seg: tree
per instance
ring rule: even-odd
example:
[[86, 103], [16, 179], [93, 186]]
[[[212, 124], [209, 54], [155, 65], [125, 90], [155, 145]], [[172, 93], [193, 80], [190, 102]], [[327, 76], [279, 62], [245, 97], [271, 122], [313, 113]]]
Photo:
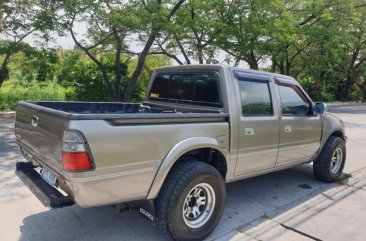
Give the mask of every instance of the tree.
[[[127, 47], [125, 44], [125, 37], [133, 27], [135, 23], [131, 22], [131, 27], [127, 26], [121, 17], [126, 13], [123, 5], [118, 4], [116, 1], [93, 1], [85, 0], [76, 2], [67, 0], [65, 1], [60, 1], [57, 6], [57, 25], [60, 32], [64, 31], [70, 34], [76, 46], [82, 51], [94, 62], [101, 73], [101, 76], [108, 91], [109, 98], [116, 101], [120, 101], [122, 88], [123, 74], [126, 73], [126, 63], [122, 63], [122, 54], [126, 52]], [[87, 31], [85, 37], [74, 31], [74, 26], [75, 22], [84, 22], [87, 26]], [[109, 61], [103, 62], [100, 56], [107, 53], [114, 56], [114, 63], [112, 67]]]
[[[71, 0], [59, 1], [58, 8], [59, 17], [57, 17], [60, 28], [69, 32], [77, 47], [83, 51], [100, 69], [104, 81], [109, 90], [110, 96], [113, 100], [118, 101], [123, 99], [127, 101], [131, 98], [133, 91], [137, 84], [138, 79], [143, 69], [144, 63], [155, 37], [162, 28], [163, 24], [171, 19], [177, 10], [183, 4], [184, 0], [180, 0], [175, 5], [173, 1], [132, 1], [126, 2], [118, 0], [100, 0], [96, 1], [84, 0], [76, 2]], [[139, 53], [135, 53], [129, 49], [129, 46], [126, 40], [126, 36], [131, 36], [136, 34], [140, 42], [144, 43], [143, 50]], [[127, 72], [123, 68], [128, 65], [128, 61], [134, 56], [138, 56], [137, 64], [129, 82], [126, 86], [127, 77], [122, 74]], [[109, 71], [107, 66], [101, 61], [100, 57], [102, 53], [114, 54], [114, 71]], [[85, 36], [81, 36], [74, 31], [74, 22], [84, 22], [87, 26], [87, 32]], [[122, 60], [123, 55], [130, 55], [130, 58]], [[122, 91], [122, 84], [126, 87]], [[124, 91], [124, 97], [121, 96]]]
[[215, 44], [215, 40], [220, 34], [223, 27], [220, 21], [220, 12], [223, 7], [224, 2], [220, 0], [215, 0], [207, 2], [196, 0], [188, 0], [177, 12], [175, 17], [164, 30], [159, 35], [156, 39], [154, 49], [154, 53], [159, 54], [163, 54], [173, 59], [179, 64], [191, 64], [194, 59], [200, 64], [207, 63], [217, 63], [216, 56], [218, 48]]
[[31, 34], [41, 30], [46, 38], [48, 30], [51, 24], [48, 13], [52, 12], [47, 1], [27, 0], [13, 0], [11, 1], [1, 1], [0, 6], [0, 36], [3, 36], [4, 38], [0, 45], [0, 55], [2, 55], [0, 66], [0, 87], [9, 76], [8, 64], [10, 63], [12, 55], [28, 47], [21, 42]]
[[143, 69], [144, 64], [147, 56], [148, 56], [150, 49], [159, 33], [162, 31], [164, 25], [171, 20], [182, 5], [184, 4], [185, 0], [171, 1], [165, 1], [164, 4], [161, 0], [155, 1], [144, 1], [136, 1], [134, 7], [139, 10], [139, 14], [144, 21], [141, 21], [145, 24], [145, 28], [140, 30], [140, 38], [142, 41], [144, 33], [147, 35], [147, 39], [143, 42], [145, 43], [142, 51], [138, 55], [138, 59], [136, 67], [132, 75], [131, 80], [127, 87], [125, 91], [124, 100], [130, 100], [133, 90], [136, 86], [140, 75]]
[[278, 8], [282, 6], [280, 1], [266, 1], [240, 0], [238, 1], [229, 1], [225, 8], [222, 9], [221, 20], [224, 25], [223, 31], [217, 39], [217, 44], [228, 54], [227, 61], [234, 61], [234, 65], [238, 65], [240, 61], [245, 61], [251, 69], [259, 70], [259, 62], [264, 61], [268, 54], [268, 42], [270, 31], [274, 28], [273, 24], [275, 19], [279, 18]]
[[320, 91], [324, 89], [324, 84], [331, 86], [334, 90], [336, 97], [345, 100], [350, 100], [352, 90], [358, 85], [361, 89], [363, 88], [362, 73], [362, 67], [365, 63], [366, 37], [365, 33], [366, 21], [364, 14], [366, 7], [362, 2], [356, 1], [341, 2], [327, 1], [318, 4], [315, 8], [317, 10], [310, 13], [308, 19], [313, 18], [307, 22], [315, 21], [315, 24], [308, 24], [305, 33], [312, 44], [301, 57], [305, 68], [304, 76], [309, 76], [315, 79], [316, 91], [316, 97], [319, 101], [321, 97]]
[[363, 99], [366, 100], [366, 84], [362, 77], [364, 73], [363, 69], [366, 63], [366, 14], [365, 16], [366, 6], [363, 1], [356, 0], [349, 2], [349, 8], [342, 25], [338, 25], [338, 31], [340, 41], [336, 52], [337, 56], [332, 62], [335, 67], [342, 75], [345, 79], [345, 84], [343, 100], [349, 100], [353, 86], [356, 85], [363, 91]]

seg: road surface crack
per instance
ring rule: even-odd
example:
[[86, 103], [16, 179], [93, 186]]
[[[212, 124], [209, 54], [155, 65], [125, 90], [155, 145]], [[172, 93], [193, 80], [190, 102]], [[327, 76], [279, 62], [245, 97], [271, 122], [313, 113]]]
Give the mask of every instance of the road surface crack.
[[321, 241], [321, 239], [319, 239], [309, 234], [303, 232], [294, 228], [293, 228], [281, 223], [279, 223], [282, 227], [288, 230], [290, 230], [299, 234], [306, 237], [316, 241]]

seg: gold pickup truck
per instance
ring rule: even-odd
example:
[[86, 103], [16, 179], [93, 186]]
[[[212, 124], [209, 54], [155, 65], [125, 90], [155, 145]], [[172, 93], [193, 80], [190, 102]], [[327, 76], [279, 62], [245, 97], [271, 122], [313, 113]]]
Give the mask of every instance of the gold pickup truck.
[[189, 65], [158, 68], [154, 71], [147, 91], [146, 100], [141, 103], [63, 102], [20, 102], [17, 109], [15, 129], [17, 141], [26, 161], [17, 163], [16, 173], [41, 201], [47, 206], [53, 208], [76, 204], [82, 207], [90, 207], [123, 203], [126, 207], [135, 208], [175, 240], [201, 240], [211, 233], [219, 221], [225, 205], [225, 183], [231, 182], [307, 163], [313, 162], [315, 177], [326, 182], [333, 182], [341, 175], [346, 159], [346, 139], [343, 121], [326, 113], [326, 106], [322, 103], [314, 104], [301, 86], [291, 77], [276, 74], [217, 65]]

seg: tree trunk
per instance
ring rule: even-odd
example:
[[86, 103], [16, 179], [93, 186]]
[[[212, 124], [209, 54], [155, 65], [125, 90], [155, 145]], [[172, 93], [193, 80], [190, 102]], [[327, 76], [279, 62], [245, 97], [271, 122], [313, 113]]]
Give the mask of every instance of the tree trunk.
[[315, 92], [316, 90], [316, 100], [318, 101], [322, 101], [321, 93], [324, 81], [325, 73], [326, 72], [322, 71], [319, 76], [319, 77], [316, 81]]
[[121, 91], [122, 71], [121, 55], [122, 47], [122, 41], [120, 37], [116, 31], [114, 30], [116, 41], [117, 45], [115, 58], [116, 66], [116, 76], [114, 86], [114, 100], [116, 101], [120, 101], [122, 100]]
[[255, 55], [253, 51], [251, 51], [249, 56], [250, 60], [249, 67], [250, 65], [250, 69], [257, 70], [259, 70], [259, 65]]
[[352, 90], [352, 86], [354, 82], [353, 76], [350, 74], [348, 74], [347, 77], [345, 92], [345, 97], [344, 95], [343, 101], [347, 101], [350, 100], [351, 90]]
[[362, 98], [362, 102], [366, 102], [366, 86], [365, 83], [362, 89], [363, 97]]
[[143, 50], [140, 54], [138, 58], [138, 60], [136, 68], [133, 74], [130, 82], [126, 88], [124, 97], [124, 101], [130, 101], [133, 91], [135, 88], [138, 81], [138, 79], [142, 71], [146, 58], [151, 47], [154, 42], [156, 37], [156, 33], [153, 31], [150, 35], [145, 45]]
[[271, 72], [274, 73], [276, 72], [277, 62], [275, 59], [272, 59], [272, 61]]
[[279, 66], [280, 74], [284, 74], [285, 76], [285, 73], [286, 75], [285, 70], [283, 62], [281, 62], [277, 65]]
[[285, 75], [289, 75], [288, 76], [290, 75], [291, 66], [291, 62], [287, 61], [286, 62], [286, 71]]
[[9, 71], [7, 67], [7, 65], [8, 65], [11, 54], [9, 53], [7, 53], [0, 67], [0, 87], [2, 86], [3, 82], [9, 78]]
[[366, 102], [366, 81], [365, 81], [361, 84], [359, 84], [359, 86], [361, 90], [363, 95], [362, 98], [362, 102]]
[[6, 67], [1, 67], [0, 72], [0, 87], [2, 86], [3, 82], [9, 78], [9, 72], [7, 67], [5, 66]]
[[203, 56], [203, 49], [201, 44], [198, 44], [197, 47], [197, 52], [199, 64], [203, 64], [204, 63]]

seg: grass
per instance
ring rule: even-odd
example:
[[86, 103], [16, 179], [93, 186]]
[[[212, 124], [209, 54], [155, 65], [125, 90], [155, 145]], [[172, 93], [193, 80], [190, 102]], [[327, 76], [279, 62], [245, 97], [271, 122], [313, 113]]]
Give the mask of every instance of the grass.
[[349, 178], [350, 179], [352, 176], [352, 174], [346, 173], [342, 173], [342, 175], [338, 178], [337, 183], [343, 185], [341, 184], [345, 184]]
[[18, 101], [22, 100], [37, 101], [60, 101], [69, 99], [73, 99], [72, 98], [74, 92], [72, 89], [65, 88], [59, 85], [55, 82], [47, 81], [49, 82], [30, 82], [15, 80], [7, 80], [0, 88], [0, 111], [6, 111], [15, 110], [17, 105]]

